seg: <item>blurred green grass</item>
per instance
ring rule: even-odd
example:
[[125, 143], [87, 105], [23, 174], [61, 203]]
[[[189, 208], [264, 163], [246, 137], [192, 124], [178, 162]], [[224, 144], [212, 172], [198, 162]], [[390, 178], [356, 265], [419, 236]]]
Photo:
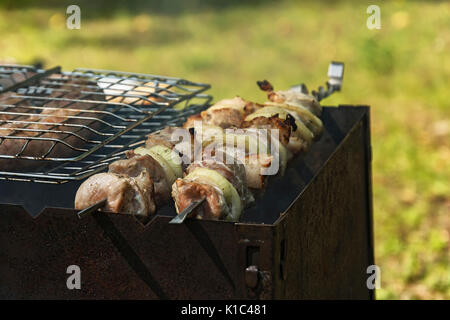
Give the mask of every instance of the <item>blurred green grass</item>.
[[[130, 1], [120, 3], [79, 1], [82, 13], [81, 30], [67, 30], [65, 24], [67, 1], [3, 1], [0, 5], [0, 59], [25, 63], [44, 60], [48, 67], [59, 64], [66, 70], [81, 67], [110, 69], [177, 76], [212, 84], [211, 94], [217, 99], [239, 95], [262, 102], [265, 97], [256, 87], [255, 80], [268, 79], [279, 89], [305, 81], [313, 89], [326, 80], [327, 65], [332, 60], [345, 61], [346, 69], [343, 91], [326, 100], [326, 104], [369, 104], [372, 108], [373, 182], [376, 263], [381, 267], [381, 289], [377, 291], [377, 297], [383, 299], [450, 299], [450, 97], [448, 93], [450, 74], [450, 4], [446, 2], [406, 1], [381, 2], [377, 1], [298, 2], [294, 1], [251, 1], [248, 5], [237, 1], [220, 1], [213, 5], [204, 1], [176, 1], [179, 7], [158, 2]], [[377, 3], [381, 8], [381, 30], [369, 30], [366, 26], [366, 7]]]

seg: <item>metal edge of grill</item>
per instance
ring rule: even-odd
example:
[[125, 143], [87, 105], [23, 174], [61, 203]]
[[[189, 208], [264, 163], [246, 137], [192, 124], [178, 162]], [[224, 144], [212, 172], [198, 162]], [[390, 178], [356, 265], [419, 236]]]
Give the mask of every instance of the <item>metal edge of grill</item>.
[[[139, 144], [139, 140], [143, 141], [145, 135], [169, 124], [181, 124], [189, 114], [197, 113], [207, 106], [213, 98], [209, 95], [202, 94], [210, 85], [172, 77], [106, 70], [86, 69], [76, 69], [71, 72], [63, 72], [57, 67], [45, 71], [31, 66], [9, 65], [0, 65], [0, 76], [31, 70], [30, 76], [2, 91], [8, 95], [9, 99], [17, 99], [14, 104], [0, 104], [0, 114], [2, 125], [7, 124], [10, 128], [0, 128], [0, 146], [6, 140], [26, 141], [18, 154], [0, 154], [0, 159], [21, 159], [27, 161], [53, 162], [57, 165], [45, 170], [30, 172], [0, 171], [0, 180], [10, 180], [60, 184], [69, 181], [83, 179], [105, 168], [108, 163], [119, 158], [127, 148]], [[52, 143], [46, 153], [38, 157], [23, 152], [34, 141], [43, 141]], [[51, 157], [51, 152], [59, 144], [79, 153], [69, 157]], [[59, 116], [60, 121], [41, 121], [52, 117], [52, 112], [58, 112], [62, 110], [75, 114]], [[88, 130], [91, 134], [101, 138], [96, 140], [84, 137], [77, 133]], [[83, 141], [82, 146], [74, 146], [66, 142], [70, 138]], [[63, 139], [44, 137], [52, 134], [65, 135]], [[14, 135], [2, 135], [1, 131], [10, 130]], [[49, 106], [53, 103], [65, 103], [64, 106]], [[76, 108], [77, 104], [88, 105], [88, 108]], [[174, 108], [183, 102], [184, 106], [178, 110]], [[46, 129], [37, 129], [32, 127], [41, 125]], [[35, 115], [34, 111], [42, 112]], [[78, 96], [72, 97], [75, 92]]]

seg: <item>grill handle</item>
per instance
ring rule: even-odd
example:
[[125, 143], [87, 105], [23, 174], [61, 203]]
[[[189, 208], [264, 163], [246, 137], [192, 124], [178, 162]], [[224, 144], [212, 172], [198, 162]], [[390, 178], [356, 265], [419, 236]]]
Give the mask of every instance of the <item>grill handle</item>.
[[[326, 82], [327, 90], [321, 85], [316, 92], [314, 89], [311, 93], [318, 101], [320, 101], [329, 96], [336, 91], [340, 91], [342, 87], [343, 78], [344, 72], [344, 62], [336, 62], [332, 61], [329, 66], [328, 71], [328, 81]], [[307, 94], [309, 93], [307, 88], [305, 84], [300, 84], [291, 87], [290, 90], [295, 90]]]

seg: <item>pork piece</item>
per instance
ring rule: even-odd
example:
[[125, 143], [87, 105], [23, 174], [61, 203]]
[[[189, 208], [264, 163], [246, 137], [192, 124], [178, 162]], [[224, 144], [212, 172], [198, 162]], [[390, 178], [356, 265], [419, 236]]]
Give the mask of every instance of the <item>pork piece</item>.
[[177, 179], [172, 188], [172, 196], [175, 201], [175, 205], [177, 209], [177, 212], [181, 212], [194, 201], [200, 200], [204, 197], [206, 197], [206, 201], [193, 211], [193, 216], [200, 219], [206, 219], [217, 220], [222, 219], [230, 213], [230, 210], [226, 203], [224, 196], [221, 190], [211, 185], [183, 179]]
[[267, 170], [271, 165], [273, 160], [273, 156], [268, 155], [264, 154], [255, 154], [246, 156], [245, 163], [246, 177], [247, 183], [249, 188], [258, 189], [262, 189], [266, 187], [267, 179], [268, 175], [265, 174], [265, 170]]
[[266, 102], [263, 106], [274, 107], [278, 107], [286, 110], [286, 112], [290, 113], [293, 117], [301, 120], [309, 131], [314, 135], [314, 139], [317, 140], [319, 139], [322, 133], [323, 129], [323, 124], [321, 120], [306, 108], [300, 105], [294, 105], [282, 104], [271, 102]]
[[296, 131], [298, 130], [297, 126], [294, 119], [290, 117], [285, 120], [278, 117], [278, 115], [275, 115], [269, 118], [263, 116], [255, 118], [249, 121], [245, 121], [242, 126], [244, 128], [262, 128], [273, 129], [278, 130], [280, 142], [294, 155], [307, 150], [309, 146], [309, 142], [302, 139]]
[[161, 145], [173, 150], [176, 151], [182, 160], [183, 171], [187, 165], [191, 163], [194, 156], [194, 137], [187, 128], [172, 126], [168, 126], [163, 129], [155, 132], [148, 135], [146, 140], [145, 147], [149, 149], [154, 146]]
[[210, 107], [206, 110], [201, 112], [201, 116], [204, 122], [208, 124], [215, 125], [219, 126], [223, 128], [233, 127], [240, 127], [245, 117], [245, 111], [246, 101], [238, 97], [231, 99], [227, 99], [221, 100], [216, 103]]
[[245, 116], [246, 116], [264, 107], [264, 106], [265, 105], [254, 102], [245, 100], [246, 104], [245, 103], [244, 110]]
[[236, 127], [240, 127], [242, 122], [244, 118], [242, 114], [239, 110], [227, 108], [221, 108], [223, 109], [218, 109], [210, 111], [203, 113], [202, 111], [202, 118], [205, 123], [219, 126], [223, 128], [226, 128], [234, 126]]
[[202, 159], [204, 160], [197, 161], [191, 164], [186, 170], [186, 174], [190, 173], [199, 167], [213, 170], [219, 173], [231, 183], [236, 190], [240, 196], [243, 202], [244, 206], [249, 206], [254, 200], [253, 196], [249, 190], [248, 190], [246, 173], [245, 168], [243, 164], [236, 161], [236, 163], [226, 164], [224, 162], [217, 159]]
[[224, 99], [219, 101], [203, 112], [188, 117], [183, 127], [187, 129], [194, 127], [195, 120], [211, 125], [219, 126], [223, 128], [236, 127], [240, 127], [240, 126], [246, 115], [250, 114], [258, 109], [263, 107], [263, 105], [253, 102], [245, 100], [237, 96], [231, 99]]
[[[73, 149], [82, 147], [86, 142], [82, 139], [86, 139], [93, 133], [88, 129], [81, 129], [78, 127], [69, 125], [83, 125], [97, 130], [102, 124], [97, 120], [102, 117], [102, 113], [85, 112], [81, 111], [90, 109], [101, 111], [106, 107], [100, 102], [94, 106], [94, 104], [90, 103], [79, 102], [73, 103], [69, 101], [51, 101], [44, 106], [49, 109], [41, 110], [39, 123], [29, 126], [31, 129], [60, 131], [58, 133], [50, 132], [38, 135], [43, 138], [56, 139], [65, 143], [58, 142], [53, 148], [54, 141], [41, 141], [35, 140], [29, 143], [27, 148], [23, 154], [29, 156], [42, 155], [52, 148], [48, 155], [50, 157], [69, 157], [80, 152]], [[73, 99], [83, 99], [84, 95], [83, 93], [74, 91], [64, 95], [64, 98]], [[95, 100], [100, 99], [101, 95], [94, 95], [84, 98], [84, 99]], [[72, 88], [63, 86], [63, 89], [72, 90]], [[79, 119], [82, 117], [91, 119]]]
[[242, 109], [246, 106], [247, 102], [245, 100], [238, 96], [235, 97], [230, 99], [223, 99], [215, 103], [212, 107], [217, 106], [233, 106], [238, 107], [241, 109]]
[[[213, 159], [217, 161], [226, 162], [228, 167], [227, 155], [237, 155], [234, 158], [234, 164], [243, 165], [246, 178], [245, 179], [248, 188], [255, 189], [261, 189], [265, 187], [267, 179], [267, 170], [271, 165], [275, 158], [271, 155], [266, 153], [238, 155], [239, 151], [232, 148], [231, 150], [224, 147], [219, 146], [216, 148], [212, 147], [212, 150], [204, 150], [202, 157], [204, 159]], [[209, 149], [210, 145], [206, 148]]]
[[156, 205], [154, 197], [154, 185], [149, 172], [143, 171], [135, 177], [130, 177], [131, 181], [135, 182], [138, 188], [142, 193], [147, 209], [148, 214], [146, 215], [151, 215], [155, 213], [156, 209]]
[[[1, 134], [4, 138], [0, 145], [0, 154], [15, 156], [17, 155], [31, 157], [39, 159], [43, 157], [66, 158], [82, 152], [81, 148], [92, 133], [88, 128], [81, 129], [80, 125], [89, 127], [97, 130], [101, 123], [97, 120], [101, 117], [101, 113], [83, 112], [83, 110], [92, 109], [93, 103], [75, 102], [56, 100], [46, 103], [42, 109], [25, 109], [31, 100], [27, 100], [14, 107], [9, 109], [13, 112], [23, 112], [31, 114], [26, 116], [8, 115], [9, 118], [4, 120], [25, 121], [26, 123], [15, 122], [3, 123], [0, 130]], [[16, 159], [1, 159], [0, 164], [4, 170], [23, 170], [43, 165], [41, 161], [28, 161]], [[50, 95], [57, 98], [61, 96], [61, 91], [66, 92], [63, 98], [72, 99], [79, 99], [83, 97], [83, 93], [76, 91], [70, 91], [74, 88], [69, 86], [70, 82], [61, 87], [59, 91], [55, 91]], [[95, 110], [102, 110], [105, 106], [100, 103], [95, 106]], [[100, 99], [100, 95], [96, 95], [87, 98], [91, 100]], [[72, 118], [75, 117], [87, 117], [91, 119]], [[37, 115], [35, 111], [41, 111]]]
[[253, 120], [243, 122], [242, 128], [268, 129], [268, 130], [273, 129], [278, 130], [279, 140], [284, 145], [288, 145], [291, 134], [293, 130], [292, 123], [289, 121], [284, 120], [278, 117], [278, 114], [268, 118], [263, 116], [254, 118]]
[[205, 111], [223, 108], [229, 108], [236, 109], [242, 112], [245, 116], [256, 111], [257, 110], [263, 107], [263, 105], [250, 101], [244, 99], [238, 96], [233, 97], [235, 98], [229, 99], [224, 99], [217, 102], [213, 105], [207, 110]]
[[[30, 105], [26, 100], [21, 102], [22, 99], [15, 93], [8, 92], [0, 95], [0, 136], [5, 137], [14, 134], [16, 128], [18, 129], [23, 128], [27, 124], [11, 122], [5, 122], [8, 121], [26, 121], [24, 120], [33, 121], [38, 121], [38, 116], [33, 116], [33, 110], [27, 109]], [[3, 147], [0, 146], [0, 148], [7, 152], [1, 154], [13, 155], [14, 153], [9, 151], [9, 148]], [[18, 113], [27, 113], [30, 115], [18, 115]]]
[[[18, 115], [12, 114], [5, 114], [8, 113], [14, 112], [17, 113], [30, 113], [30, 110], [24, 107], [31, 105], [26, 101], [21, 102], [22, 99], [19, 94], [12, 92], [7, 92], [0, 95], [0, 121], [10, 120], [14, 118], [18, 117]], [[4, 131], [0, 131], [0, 135], [5, 135]], [[29, 116], [23, 116], [20, 118], [24, 118]], [[14, 106], [18, 104], [21, 106]], [[5, 124], [0, 125], [3, 127]]]
[[310, 95], [302, 93], [296, 90], [274, 91], [274, 89], [270, 82], [266, 80], [258, 81], [257, 83], [261, 90], [267, 92], [268, 99], [273, 102], [280, 103], [284, 103], [292, 105], [300, 105], [305, 107], [311, 112], [317, 116], [320, 116], [322, 109], [319, 102], [316, 99], [316, 98]]
[[[21, 95], [14, 92], [7, 92], [0, 95], [0, 136], [7, 136], [14, 135], [14, 133], [21, 134], [25, 132], [27, 135], [26, 131], [16, 131], [16, 129], [26, 128], [27, 124], [25, 123], [20, 123], [20, 121], [39, 121], [39, 115], [38, 117], [39, 110], [28, 108], [31, 106], [30, 101], [21, 97]], [[0, 154], [13, 155], [21, 149], [10, 151], [10, 147], [2, 147], [0, 142]], [[20, 140], [16, 140], [15, 145], [20, 146]], [[21, 113], [24, 113], [28, 115], [18, 115]]]
[[[0, 89], [5, 90], [17, 83], [22, 82], [26, 80], [36, 74], [36, 72], [30, 71], [22, 72], [24, 71], [19, 71], [8, 74], [0, 74]], [[13, 68], [13, 66], [10, 67]], [[20, 67], [17, 68], [20, 69]]]
[[[109, 168], [109, 172], [120, 174], [134, 178], [139, 187], [143, 192], [146, 196], [146, 201], [151, 213], [153, 213], [156, 209], [154, 194], [154, 190], [155, 186], [151, 177], [149, 162], [145, 155], [141, 157], [135, 157], [130, 159], [120, 160], [114, 162], [110, 164]], [[162, 183], [159, 180], [157, 187], [160, 188]], [[159, 197], [157, 201], [162, 201]]]
[[[127, 175], [131, 177], [137, 177], [142, 173], [144, 173], [150, 177], [152, 184], [152, 193], [150, 197], [150, 200], [154, 199], [157, 207], [161, 206], [167, 203], [170, 198], [170, 188], [163, 169], [159, 163], [154, 158], [149, 155], [136, 155], [132, 150], [126, 153], [129, 159], [119, 160], [114, 162], [109, 165], [109, 172], [119, 174]], [[146, 180], [141, 183], [144, 185], [148, 182]]]
[[186, 120], [186, 121], [183, 126], [183, 128], [187, 129], [191, 128], [195, 128], [194, 127], [195, 122], [202, 122], [203, 120], [200, 114], [196, 114], [189, 116]]
[[260, 149], [257, 154], [249, 154], [247, 150], [244, 150], [234, 145], [227, 147], [227, 145], [221, 143], [220, 139], [218, 140], [211, 140], [204, 143], [202, 153], [202, 159], [213, 159], [217, 161], [223, 162], [229, 165], [229, 160], [234, 164], [241, 164], [245, 169], [247, 187], [254, 189], [260, 189], [265, 187], [266, 175], [268, 175], [267, 168], [270, 168], [275, 157], [267, 153]]
[[175, 132], [177, 131], [184, 134], [189, 135], [189, 131], [184, 128], [180, 127], [172, 126], [168, 126], [163, 129], [150, 134], [147, 137], [146, 144], [146, 148], [150, 148], [157, 145], [162, 145], [168, 148], [173, 149], [177, 144], [181, 142], [181, 138]]
[[75, 209], [82, 210], [106, 198], [107, 200], [104, 210], [110, 212], [132, 214], [142, 216], [147, 216], [155, 210], [154, 206], [150, 209], [146, 200], [148, 196], [145, 191], [141, 190], [136, 179], [125, 176], [112, 173], [100, 173], [92, 176], [82, 183], [76, 194], [75, 201]]
[[106, 100], [110, 102], [140, 105], [149, 105], [153, 104], [153, 101], [158, 102], [164, 101], [164, 96], [169, 94], [170, 85], [165, 83], [153, 82], [142, 83], [142, 81], [130, 80], [132, 79], [122, 80], [112, 77], [110, 78], [106, 77], [99, 80], [98, 85], [105, 90], [103, 90], [106, 96]]
[[[39, 121], [38, 110], [30, 109], [30, 101], [22, 99], [18, 93], [8, 92], [0, 95], [0, 154], [4, 155], [13, 156], [20, 152], [25, 145], [26, 140], [18, 139], [9, 139], [10, 136], [32, 136], [35, 134], [28, 131], [21, 131], [19, 130], [27, 127], [28, 123], [22, 123], [22, 121]], [[0, 166], [3, 170], [7, 171], [20, 168], [23, 169], [30, 167], [36, 166], [36, 162], [32, 161], [15, 159], [0, 159]], [[19, 115], [19, 113], [23, 113], [27, 115]]]

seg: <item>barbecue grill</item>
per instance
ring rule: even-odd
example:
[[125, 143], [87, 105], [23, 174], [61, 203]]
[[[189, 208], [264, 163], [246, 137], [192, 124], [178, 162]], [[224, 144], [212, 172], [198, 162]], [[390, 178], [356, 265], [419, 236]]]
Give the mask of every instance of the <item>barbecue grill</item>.
[[[64, 99], [65, 92], [55, 98], [52, 94], [70, 80], [82, 94], [83, 103], [92, 104], [92, 112], [105, 113], [102, 124], [94, 129], [104, 134], [88, 138], [74, 156], [58, 159], [42, 156], [38, 159], [30, 159], [16, 155], [21, 160], [45, 162], [44, 168], [31, 172], [0, 172], [0, 244], [0, 298], [84, 298], [207, 299], [336, 298], [371, 299], [375, 295], [366, 286], [366, 268], [374, 263], [372, 232], [370, 120], [368, 106], [323, 107], [324, 133], [308, 152], [292, 160], [283, 177], [272, 177], [265, 192], [257, 196], [255, 205], [245, 210], [239, 223], [190, 219], [179, 225], [168, 224], [176, 212], [173, 204], [160, 208], [152, 219], [144, 222], [128, 215], [95, 212], [80, 219], [72, 206], [76, 189], [86, 177], [106, 169], [109, 163], [123, 156], [124, 151], [143, 143], [146, 134], [170, 124], [179, 125], [189, 116], [206, 108], [212, 98], [202, 92], [210, 86], [174, 78], [80, 69], [68, 73], [55, 69], [49, 71], [37, 70], [22, 82], [3, 89], [33, 101], [33, 107], [45, 108], [45, 100]], [[82, 275], [81, 290], [68, 290], [66, 268], [71, 265], [79, 265]], [[132, 91], [148, 82], [154, 83], [152, 95], [145, 97], [124, 93], [125, 89]], [[102, 92], [93, 91], [91, 85], [106, 82]], [[118, 103], [116, 97], [135, 99], [130, 103]], [[11, 106], [0, 105], [1, 110], [13, 110]], [[101, 99], [93, 99], [93, 95], [102, 95]], [[323, 89], [316, 94], [327, 95]], [[184, 108], [177, 107], [183, 101]]]

